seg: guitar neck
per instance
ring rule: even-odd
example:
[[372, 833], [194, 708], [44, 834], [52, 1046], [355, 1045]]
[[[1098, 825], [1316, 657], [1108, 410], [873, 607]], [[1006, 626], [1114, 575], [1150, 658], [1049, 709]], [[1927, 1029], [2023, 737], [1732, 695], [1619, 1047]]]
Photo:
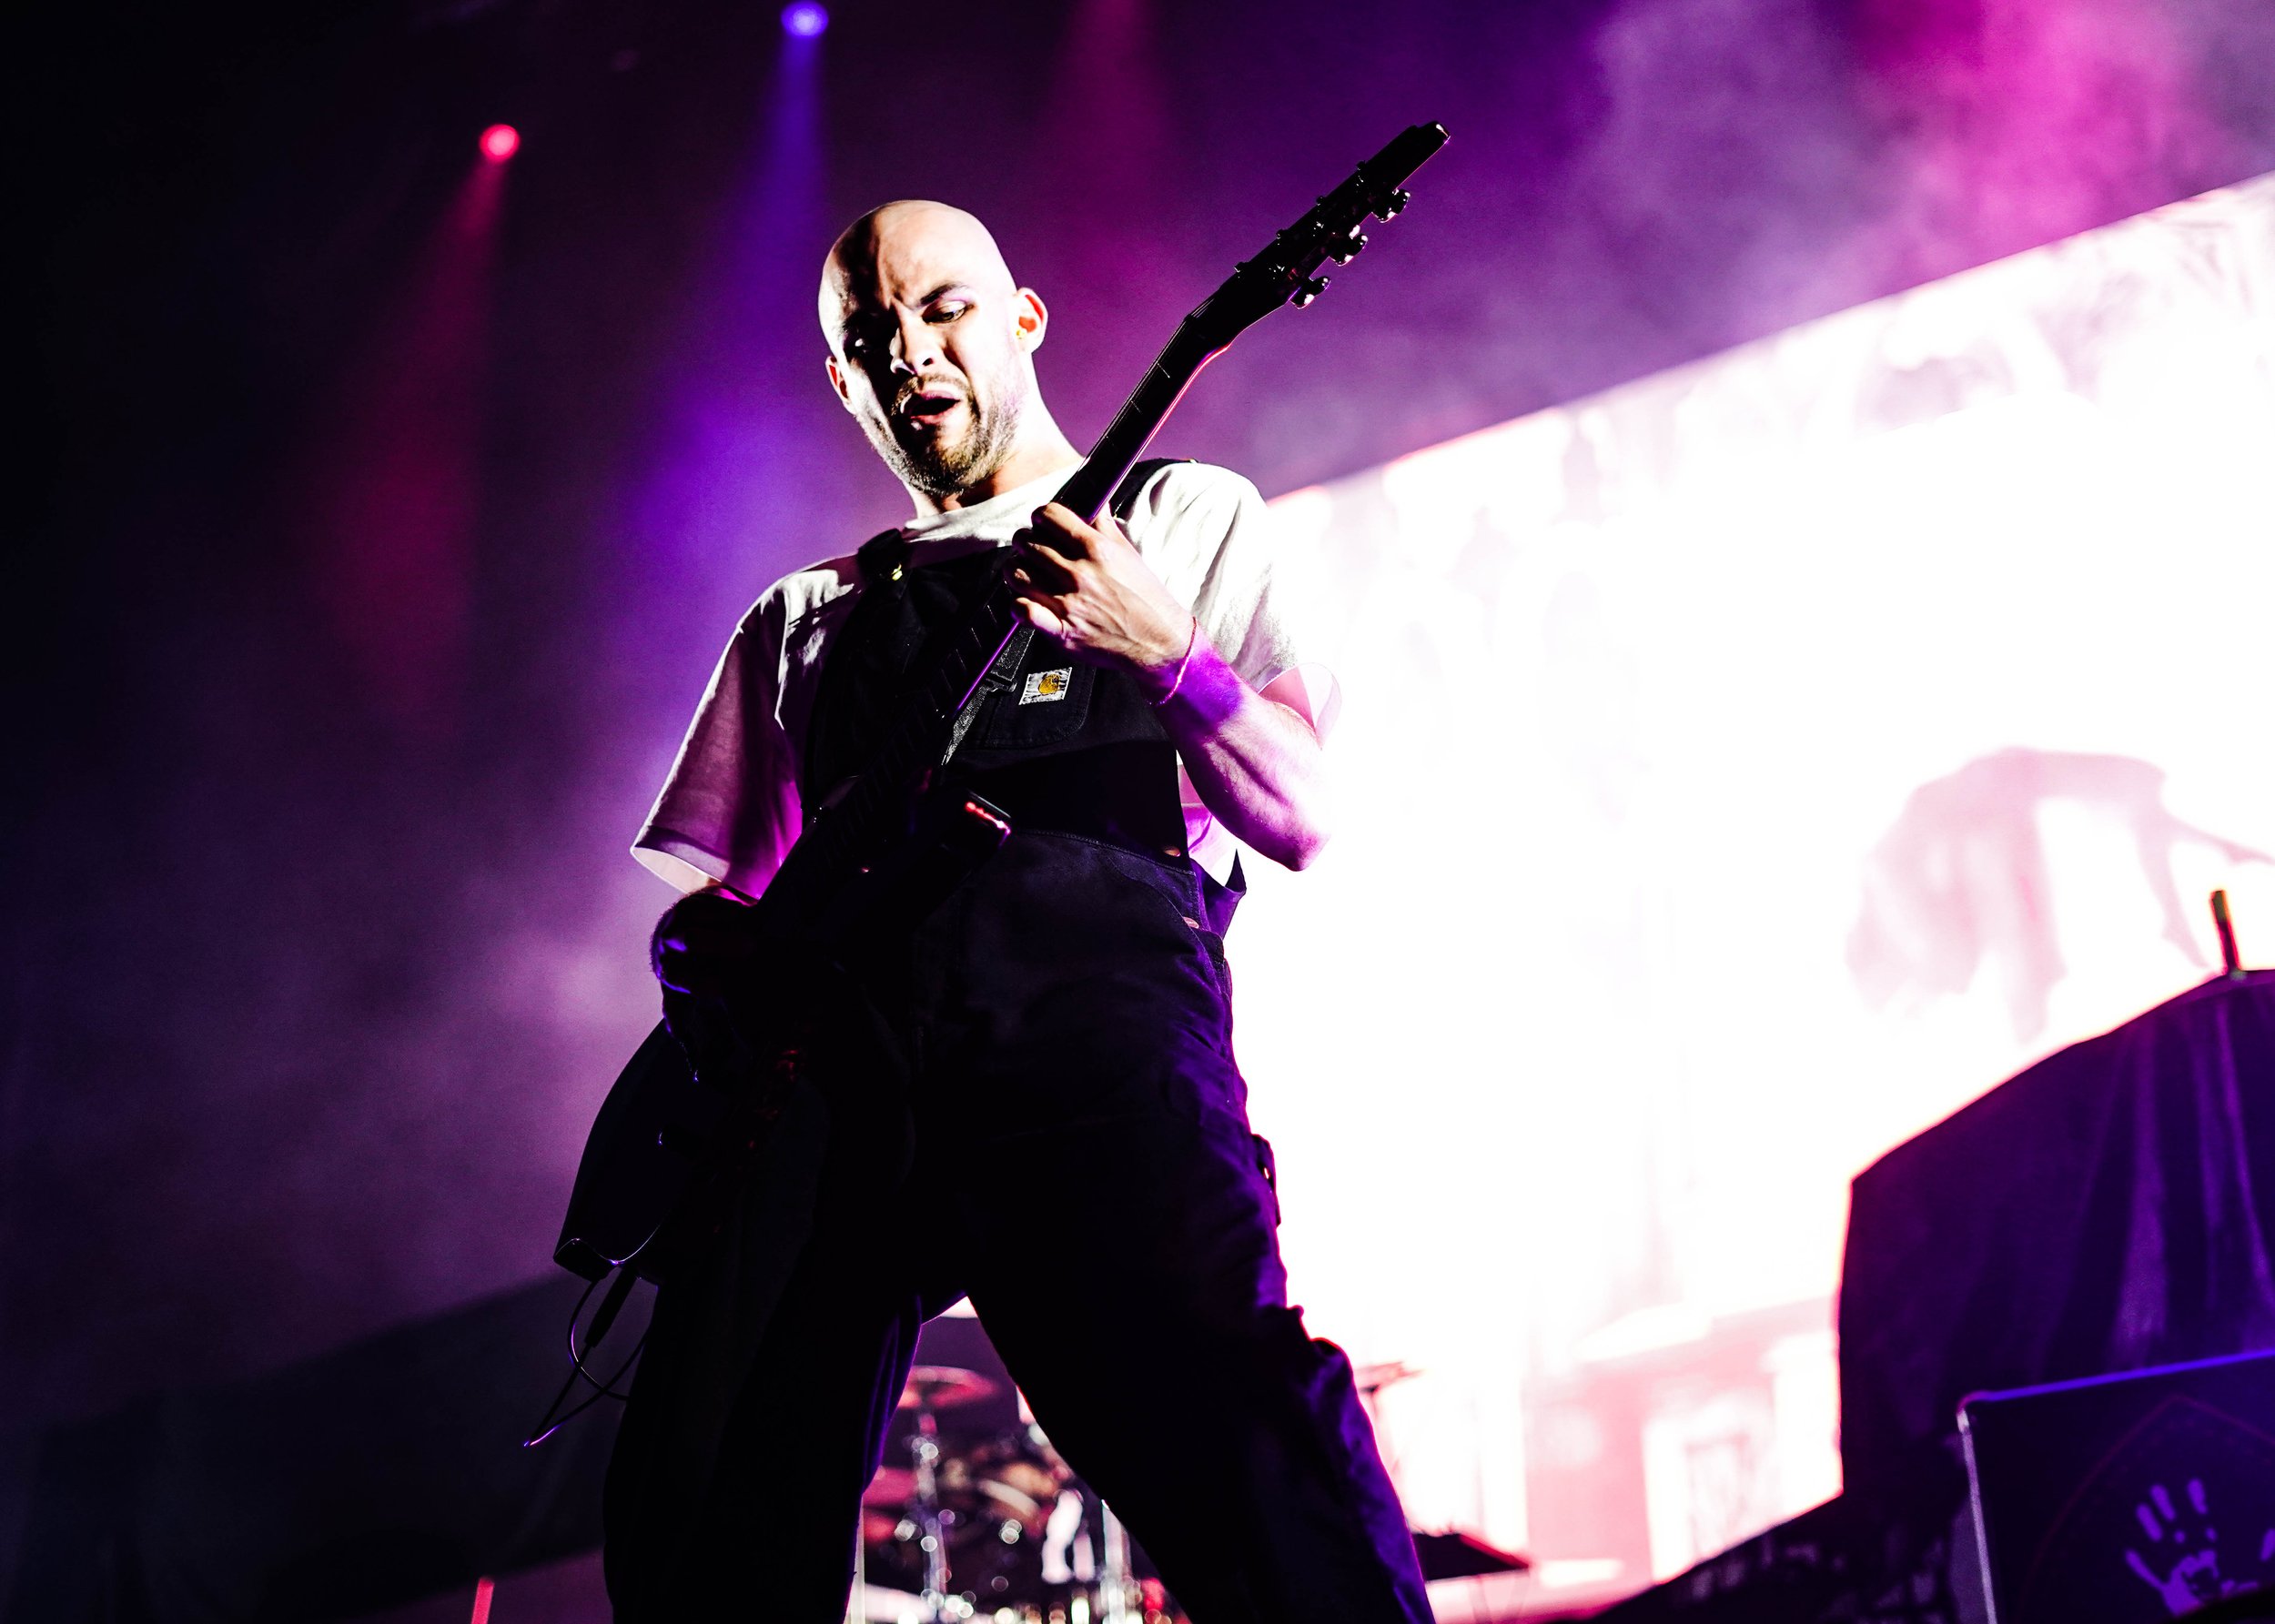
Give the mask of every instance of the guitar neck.
[[1115, 415], [1080, 468], [1067, 480], [1057, 499], [1093, 525], [1199, 371], [1219, 350], [1201, 336], [1198, 310], [1183, 321]]

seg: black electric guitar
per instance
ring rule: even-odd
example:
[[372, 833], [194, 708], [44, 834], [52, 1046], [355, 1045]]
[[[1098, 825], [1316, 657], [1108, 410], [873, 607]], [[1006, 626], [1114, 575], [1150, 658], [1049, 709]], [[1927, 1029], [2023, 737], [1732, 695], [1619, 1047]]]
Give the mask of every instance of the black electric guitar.
[[[931, 793], [933, 772], [954, 751], [992, 682], [1008, 680], [1006, 651], [1022, 622], [1009, 584], [993, 574], [962, 607], [943, 655], [865, 771], [805, 828], [754, 907], [753, 927], [772, 939], [844, 943], [906, 917], [909, 896], [935, 895], [1002, 844], [1011, 829], [1003, 813], [977, 798]], [[595, 1282], [621, 1265], [652, 1280], [661, 1276], [669, 1248], [649, 1245], [701, 1185], [718, 1185], [764, 1126], [768, 1075], [732, 1091], [698, 1083], [681, 1047], [660, 1023], [616, 1080], [591, 1131], [554, 1257], [561, 1266]], [[1448, 139], [1440, 125], [1410, 126], [1248, 261], [1186, 317], [1057, 499], [1093, 524], [1196, 375], [1243, 331], [1282, 305], [1308, 306], [1328, 285], [1321, 265], [1348, 263], [1369, 241], [1360, 229], [1370, 217], [1390, 221], [1410, 200], [1401, 184]]]

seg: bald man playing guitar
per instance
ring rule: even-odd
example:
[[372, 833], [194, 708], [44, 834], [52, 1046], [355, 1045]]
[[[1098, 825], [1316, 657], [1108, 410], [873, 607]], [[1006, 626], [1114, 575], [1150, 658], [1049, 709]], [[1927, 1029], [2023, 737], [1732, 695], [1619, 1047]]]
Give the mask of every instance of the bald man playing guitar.
[[[975, 217], [935, 202], [894, 202], [862, 217], [830, 251], [819, 293], [829, 384], [914, 501], [909, 523], [772, 586], [735, 630], [634, 853], [688, 893], [658, 925], [654, 958], [672, 1024], [707, 1082], [767, 1047], [746, 1031], [766, 1000], [814, 1009], [769, 1155], [792, 1172], [749, 1194], [665, 1284], [609, 1482], [607, 1569], [620, 1619], [745, 1617], [831, 1624], [844, 1611], [860, 1509], [925, 1319], [966, 1296], [1056, 1447], [1132, 1528], [1193, 1619], [1421, 1624], [1431, 1617], [1409, 1536], [1341, 1351], [1309, 1336], [1285, 1296], [1269, 1149], [1250, 1133], [1234, 1052], [1224, 932], [1240, 888], [1238, 847], [1299, 870], [1330, 837], [1334, 795], [1323, 750], [1335, 688], [1284, 615], [1261, 499], [1238, 475], [1192, 463], [1139, 465], [1096, 523], [1053, 499], [1083, 461], [1043, 403], [1034, 363], [1050, 318]], [[894, 930], [826, 954], [770, 945], [747, 923], [800, 833], [838, 813], [971, 602], [1007, 579], [1022, 622], [926, 782], [1011, 831], [986, 859]], [[1007, 1190], [1047, 1192], [1049, 1217]]]

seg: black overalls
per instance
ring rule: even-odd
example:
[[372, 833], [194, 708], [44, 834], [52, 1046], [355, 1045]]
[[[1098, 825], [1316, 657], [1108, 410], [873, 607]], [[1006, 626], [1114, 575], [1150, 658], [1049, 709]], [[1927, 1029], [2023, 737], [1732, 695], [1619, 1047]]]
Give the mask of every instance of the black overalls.
[[[1133, 1528], [1196, 1623], [1417, 1624], [1431, 1618], [1409, 1536], [1341, 1351], [1308, 1337], [1287, 1295], [1275, 1235], [1277, 1210], [1233, 1056], [1222, 928], [1230, 903], [1185, 854], [1173, 750], [1127, 679], [1078, 664], [1037, 638], [1013, 685], [979, 721], [956, 766], [1015, 819], [1007, 844], [865, 977], [905, 1059], [906, 1100], [831, 1104], [810, 1234], [725, 1420], [707, 1491], [691, 1497], [671, 1558], [616, 1543], [644, 1464], [641, 1397], [674, 1377], [667, 1287], [612, 1477], [610, 1581], [621, 1620], [730, 1618], [834, 1624], [844, 1611], [862, 1493], [876, 1466], [924, 1319], [966, 1294], [1053, 1443]], [[996, 567], [985, 553], [902, 573], [877, 543], [863, 555], [870, 584], [828, 658], [802, 786], [810, 805], [864, 759], [925, 639], [975, 571]]]

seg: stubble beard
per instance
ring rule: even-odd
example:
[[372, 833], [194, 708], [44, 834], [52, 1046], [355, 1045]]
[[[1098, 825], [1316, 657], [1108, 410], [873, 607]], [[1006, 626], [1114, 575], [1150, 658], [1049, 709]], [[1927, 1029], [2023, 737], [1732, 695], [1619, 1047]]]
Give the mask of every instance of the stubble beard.
[[964, 396], [968, 419], [961, 434], [952, 438], [935, 434], [902, 439], [894, 421], [864, 421], [874, 447], [901, 482], [935, 499], [959, 495], [989, 478], [1007, 459], [1016, 437], [1020, 413], [1016, 395], [1006, 395], [1001, 406], [985, 409], [975, 393]]

